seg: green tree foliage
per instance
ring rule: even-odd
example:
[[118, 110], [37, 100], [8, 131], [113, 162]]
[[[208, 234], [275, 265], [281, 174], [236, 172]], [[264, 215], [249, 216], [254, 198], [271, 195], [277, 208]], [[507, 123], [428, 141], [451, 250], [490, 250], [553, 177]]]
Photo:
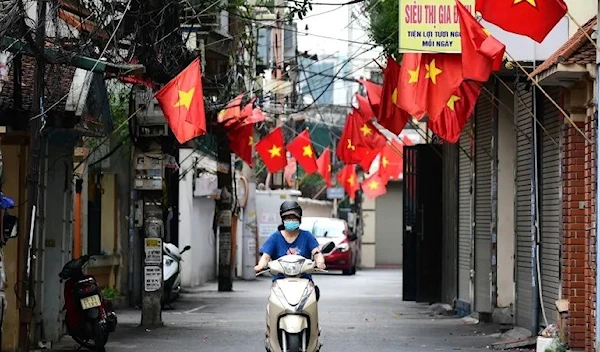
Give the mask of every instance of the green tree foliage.
[[399, 48], [399, 40], [398, 36], [399, 24], [399, 0], [366, 0], [365, 3], [370, 20], [370, 36], [373, 41], [383, 47], [384, 51], [387, 55], [391, 55], [398, 58]]

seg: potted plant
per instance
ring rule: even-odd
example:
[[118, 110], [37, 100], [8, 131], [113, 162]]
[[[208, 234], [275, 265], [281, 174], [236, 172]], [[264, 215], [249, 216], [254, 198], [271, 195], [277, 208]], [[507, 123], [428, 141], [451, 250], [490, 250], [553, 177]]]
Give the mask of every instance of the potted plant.
[[116, 288], [104, 288], [102, 292], [102, 294], [106, 302], [107, 308], [110, 310], [114, 310], [115, 308], [119, 308], [122, 302], [123, 297], [120, 293]]

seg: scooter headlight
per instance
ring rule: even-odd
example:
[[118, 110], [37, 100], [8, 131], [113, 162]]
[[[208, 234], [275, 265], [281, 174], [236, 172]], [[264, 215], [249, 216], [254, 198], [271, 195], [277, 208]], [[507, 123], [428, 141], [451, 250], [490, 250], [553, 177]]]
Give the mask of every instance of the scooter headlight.
[[280, 262], [281, 265], [286, 276], [298, 276], [301, 272], [303, 261], [299, 260], [300, 261], [290, 262]]

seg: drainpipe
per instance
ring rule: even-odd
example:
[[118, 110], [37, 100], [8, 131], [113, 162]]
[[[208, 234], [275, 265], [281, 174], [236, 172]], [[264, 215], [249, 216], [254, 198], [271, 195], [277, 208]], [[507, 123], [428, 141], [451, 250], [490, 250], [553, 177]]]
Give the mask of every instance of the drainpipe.
[[82, 212], [81, 202], [83, 183], [83, 179], [79, 177], [75, 180], [75, 192], [76, 190], [75, 199], [75, 203], [74, 226], [74, 242], [73, 255], [74, 259], [80, 258], [82, 253], [82, 245], [81, 222], [81, 210]]
[[531, 333], [536, 337], [539, 327], [539, 314], [540, 298], [538, 294], [540, 282], [538, 280], [538, 257], [539, 253], [538, 238], [538, 211], [537, 207], [538, 203], [537, 177], [538, 171], [538, 139], [537, 128], [535, 120], [537, 117], [537, 106], [538, 102], [537, 95], [537, 89], [532, 87], [533, 92], [532, 101], [533, 112], [534, 118], [531, 123], [533, 127], [532, 131], [533, 139], [532, 145], [533, 149], [532, 167], [530, 183], [531, 190], [530, 199], [531, 205], [530, 209], [531, 213], [531, 264], [532, 268], [531, 273], [532, 295], [531, 328]]
[[[600, 247], [600, 239], [598, 235], [598, 225], [600, 222], [600, 211], [598, 201], [600, 198], [600, 164], [597, 159], [600, 155], [598, 148], [600, 145], [600, 134], [598, 109], [599, 105], [598, 103], [600, 99], [600, 84], [597, 83], [600, 78], [600, 52], [597, 50], [596, 55], [597, 68], [596, 79], [596, 88], [597, 90], [595, 95], [596, 107], [596, 160], [596, 191], [595, 206], [596, 216], [595, 220], [596, 246], [596, 286], [597, 288], [600, 281], [600, 254], [598, 250]], [[597, 312], [600, 312], [600, 302], [598, 298], [598, 294], [596, 292], [596, 312], [595, 339], [596, 351], [600, 351], [600, 317]], [[598, 25], [596, 31], [596, 41], [600, 46], [600, 35], [598, 35]], [[598, 0], [598, 17], [600, 17], [600, 0]]]

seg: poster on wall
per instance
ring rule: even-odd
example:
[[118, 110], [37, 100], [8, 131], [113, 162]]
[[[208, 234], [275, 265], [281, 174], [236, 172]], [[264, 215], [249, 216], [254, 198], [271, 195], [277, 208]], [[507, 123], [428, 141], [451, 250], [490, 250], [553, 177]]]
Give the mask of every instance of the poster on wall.
[[145, 238], [144, 249], [145, 247], [145, 264], [162, 264], [162, 240], [159, 238]]
[[161, 288], [162, 280], [162, 270], [160, 266], [146, 266], [144, 274], [145, 290], [147, 292], [153, 292], [157, 291]]
[[[455, 0], [399, 0], [399, 52], [404, 53], [461, 53], [460, 26], [458, 11]], [[475, 15], [475, 0], [461, 0], [462, 4]]]

